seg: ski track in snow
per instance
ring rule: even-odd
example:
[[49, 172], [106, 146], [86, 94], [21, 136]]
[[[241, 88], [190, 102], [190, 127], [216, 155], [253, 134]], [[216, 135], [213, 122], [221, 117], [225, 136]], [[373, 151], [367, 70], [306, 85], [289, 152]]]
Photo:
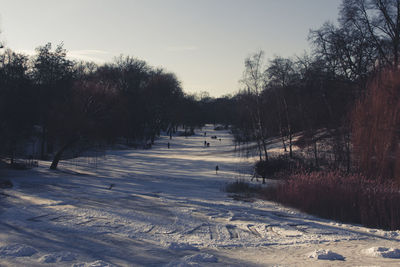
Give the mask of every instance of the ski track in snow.
[[[263, 201], [243, 202], [234, 200], [221, 190], [225, 184], [239, 178], [248, 180], [251, 176], [251, 161], [239, 157], [233, 151], [232, 139], [228, 131], [214, 131], [210, 125], [202, 129], [208, 133], [206, 138], [201, 130], [193, 137], [175, 137], [171, 140], [165, 136], [161, 137], [150, 150], [131, 150], [107, 151], [106, 156], [98, 160], [96, 168], [85, 164], [62, 162], [58, 172], [48, 170], [50, 162], [40, 162], [40, 167], [27, 171], [7, 171], [6, 176], [13, 181], [14, 187], [0, 192], [4, 197], [0, 198], [0, 266], [49, 266], [53, 264], [60, 266], [226, 266], [295, 265], [301, 263], [324, 265], [328, 259], [331, 264], [336, 264], [335, 259], [341, 259], [338, 265], [372, 262], [386, 265], [397, 264], [400, 231], [385, 231], [338, 223], [313, 217], [275, 203]], [[204, 148], [204, 139], [211, 143], [210, 147]], [[271, 147], [272, 152], [279, 151], [278, 147]], [[210, 139], [211, 135], [217, 135], [219, 139]], [[167, 142], [171, 143], [171, 148], [167, 149]], [[215, 173], [216, 164], [220, 171]]]

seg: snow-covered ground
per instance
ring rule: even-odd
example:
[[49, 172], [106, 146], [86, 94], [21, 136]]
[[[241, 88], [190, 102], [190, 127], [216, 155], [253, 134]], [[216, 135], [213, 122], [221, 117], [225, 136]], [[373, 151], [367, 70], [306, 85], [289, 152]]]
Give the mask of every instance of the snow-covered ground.
[[[210, 125], [191, 137], [161, 137], [150, 150], [131, 150], [107, 151], [106, 156], [97, 160], [96, 164], [82, 164], [88, 159], [60, 164], [60, 171], [49, 171], [49, 162], [40, 162], [39, 167], [26, 171], [4, 171], [0, 175], [13, 181], [14, 187], [10, 189], [0, 189], [0, 266], [221, 266], [356, 265], [374, 265], [387, 266], [400, 264], [400, 232], [370, 229], [354, 225], [348, 225], [313, 217], [271, 202], [262, 201], [248, 202], [235, 201], [221, 190], [227, 182], [250, 178], [250, 162], [236, 155], [230, 134], [226, 131], [215, 131]], [[204, 147], [205, 140], [210, 143], [210, 147]], [[217, 175], [215, 171], [216, 165], [220, 167]], [[215, 134], [219, 139], [210, 139]], [[168, 150], [167, 141], [172, 145]], [[207, 138], [202, 132], [207, 131]]]

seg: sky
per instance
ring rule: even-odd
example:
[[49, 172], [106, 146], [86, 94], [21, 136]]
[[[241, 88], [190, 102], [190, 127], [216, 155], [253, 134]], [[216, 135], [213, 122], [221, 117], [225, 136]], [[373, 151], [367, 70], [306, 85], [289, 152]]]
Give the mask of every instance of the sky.
[[326, 21], [336, 22], [341, 0], [0, 0], [0, 39], [12, 50], [29, 54], [33, 54], [35, 48], [50, 42], [55, 46], [62, 42], [71, 58], [96, 62], [100, 64], [111, 61], [121, 54], [135, 57], [144, 60], [152, 66], [163, 68], [167, 71], [175, 73], [180, 81], [185, 92], [191, 93], [207, 91], [213, 97], [236, 93], [240, 88], [240, 81], [244, 68], [244, 59], [253, 53], [263, 50], [267, 61], [277, 55], [287, 57], [303, 54], [311, 48], [307, 38], [310, 29], [317, 29]]

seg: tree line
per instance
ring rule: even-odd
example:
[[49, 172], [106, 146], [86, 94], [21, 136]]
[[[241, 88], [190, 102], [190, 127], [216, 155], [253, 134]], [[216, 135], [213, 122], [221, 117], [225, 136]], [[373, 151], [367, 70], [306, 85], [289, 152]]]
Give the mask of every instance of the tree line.
[[[55, 169], [66, 151], [74, 147], [88, 148], [99, 145], [109, 145], [120, 141], [130, 145], [146, 144], [150, 146], [162, 131], [171, 135], [177, 131], [178, 126], [184, 127], [188, 133], [209, 121], [215, 121], [212, 110], [218, 112], [215, 104], [220, 100], [206, 96], [190, 95], [183, 92], [181, 85], [175, 74], [150, 66], [144, 61], [128, 56], [120, 56], [111, 63], [100, 65], [87, 62], [76, 62], [69, 59], [62, 43], [54, 47], [49, 43], [36, 49], [36, 55], [29, 57], [6, 48], [0, 56], [0, 155], [10, 159], [12, 165], [16, 157], [35, 157], [52, 160], [51, 168]], [[30, 140], [35, 140], [37, 148], [34, 156], [32, 150], [26, 153], [26, 147]]]
[[[399, 64], [400, 32], [400, 0], [342, 0], [337, 24], [327, 22], [319, 28], [310, 31], [309, 38], [312, 48], [311, 53], [287, 58], [277, 56], [268, 61], [264, 60], [262, 51], [253, 54], [245, 60], [245, 68], [242, 81], [243, 89], [236, 97], [241, 111], [235, 126], [235, 136], [238, 142], [253, 142], [259, 154], [259, 160], [255, 166], [255, 171], [264, 178], [283, 179], [282, 181], [258, 190], [262, 198], [282, 203], [314, 215], [343, 222], [394, 230], [399, 230], [400, 168], [400, 68]], [[269, 148], [275, 147], [278, 136], [286, 153], [276, 157]], [[300, 149], [294, 154], [293, 145]]]
[[[333, 168], [349, 171], [356, 166], [369, 166], [368, 170], [389, 168], [393, 171], [379, 171], [383, 175], [394, 177], [400, 167], [397, 155], [399, 138], [398, 106], [399, 92], [387, 79], [396, 83], [394, 78], [399, 68], [400, 24], [400, 0], [344, 0], [340, 6], [338, 23], [325, 22], [320, 28], [311, 30], [308, 37], [311, 45], [311, 53], [289, 57], [276, 56], [269, 60], [265, 60], [263, 51], [258, 51], [245, 59], [243, 76], [241, 80], [242, 88], [238, 93], [213, 99], [206, 93], [192, 95], [184, 93], [176, 76], [172, 73], [149, 66], [145, 61], [128, 56], [120, 56], [112, 62], [101, 65], [85, 62], [75, 62], [68, 59], [67, 52], [61, 44], [53, 48], [50, 43], [37, 48], [34, 56], [30, 57], [5, 49], [0, 58], [0, 154], [13, 160], [20, 146], [33, 137], [40, 142], [39, 157], [45, 159], [51, 155], [54, 169], [65, 151], [76, 145], [91, 146], [101, 144], [111, 144], [122, 141], [131, 146], [140, 143], [151, 144], [161, 132], [172, 135], [181, 125], [189, 135], [196, 127], [209, 123], [219, 123], [231, 126], [236, 142], [254, 142], [261, 162], [269, 162], [269, 138], [278, 137], [289, 157], [294, 159], [293, 146], [305, 147], [315, 167], [328, 164]], [[371, 98], [379, 96], [386, 109], [380, 108]], [[379, 149], [373, 146], [384, 136], [388, 136]], [[385, 135], [378, 128], [382, 128], [391, 134]], [[370, 123], [387, 119], [387, 123]]]
[[399, 178], [400, 162], [397, 158], [400, 128], [399, 115], [400, 91], [395, 78], [399, 73], [400, 25], [400, 0], [344, 0], [340, 7], [338, 23], [326, 22], [318, 29], [311, 29], [308, 37], [311, 44], [311, 53], [287, 58], [276, 56], [266, 62], [263, 51], [256, 52], [246, 59], [242, 81], [243, 89], [235, 96], [240, 112], [234, 123], [236, 127], [236, 139], [240, 141], [255, 141], [260, 161], [267, 164], [269, 160], [268, 145], [268, 137], [280, 136], [283, 148], [288, 152], [289, 158], [293, 158], [294, 134], [300, 135], [295, 142], [297, 146], [307, 148], [315, 168], [325, 164], [331, 168], [349, 171], [357, 169], [377, 178]]

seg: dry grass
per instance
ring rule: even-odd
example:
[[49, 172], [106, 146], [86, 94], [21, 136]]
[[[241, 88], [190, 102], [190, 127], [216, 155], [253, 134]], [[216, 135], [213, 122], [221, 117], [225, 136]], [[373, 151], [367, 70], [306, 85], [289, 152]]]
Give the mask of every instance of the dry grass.
[[371, 227], [395, 230], [400, 229], [400, 187], [396, 183], [387, 181], [385, 182], [375, 180], [367, 179], [361, 175], [356, 174], [348, 175], [337, 172], [313, 172], [311, 173], [305, 173], [293, 174], [290, 179], [281, 184], [274, 189], [263, 193], [266, 198], [297, 208], [305, 212], [325, 218], [337, 220], [343, 222], [356, 223]]

